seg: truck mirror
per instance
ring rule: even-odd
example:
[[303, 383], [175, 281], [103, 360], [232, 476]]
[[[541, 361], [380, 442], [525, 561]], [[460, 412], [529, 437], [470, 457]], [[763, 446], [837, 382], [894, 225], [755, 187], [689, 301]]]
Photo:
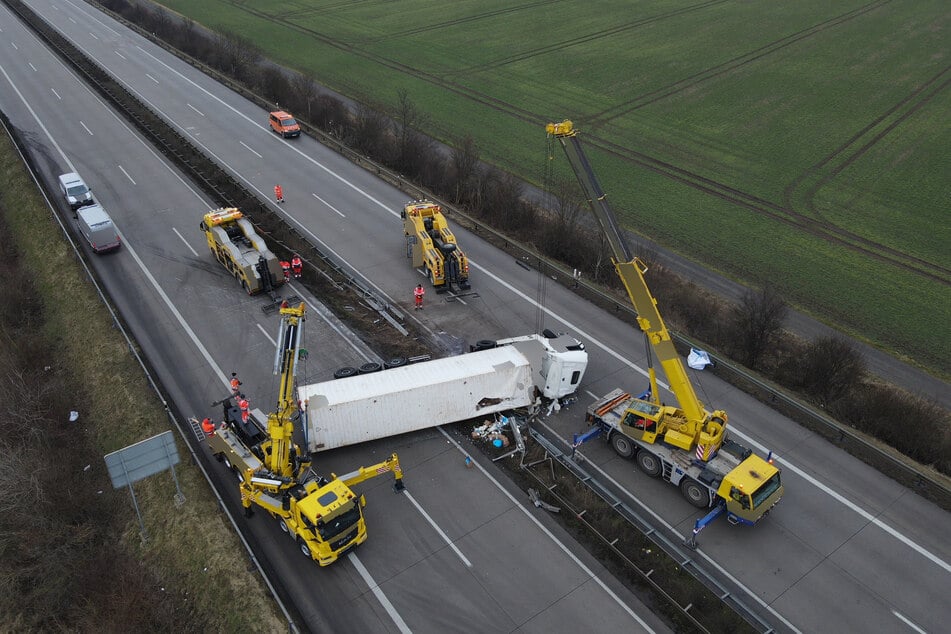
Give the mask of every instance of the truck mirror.
[[365, 496], [366, 495], [361, 494], [360, 499], [360, 505], [361, 507], [365, 507], [367, 503]]

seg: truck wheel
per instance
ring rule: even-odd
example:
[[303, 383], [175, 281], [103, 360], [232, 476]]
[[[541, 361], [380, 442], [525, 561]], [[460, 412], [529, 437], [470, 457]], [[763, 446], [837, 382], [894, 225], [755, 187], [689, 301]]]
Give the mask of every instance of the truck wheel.
[[333, 375], [335, 379], [345, 378], [353, 376], [357, 374], [357, 370], [352, 367], [343, 367], [335, 371]]
[[475, 351], [480, 351], [485, 350], [492, 349], [496, 347], [496, 341], [492, 340], [484, 339], [486, 340], [479, 340], [474, 344]]
[[650, 477], [656, 477], [660, 475], [662, 468], [662, 464], [659, 458], [650, 452], [642, 449], [637, 454], [636, 460], [638, 465], [643, 472]]
[[634, 445], [630, 438], [629, 438], [620, 432], [615, 432], [611, 437], [611, 444], [617, 454], [621, 457], [627, 459], [631, 458], [634, 453]]
[[709, 491], [698, 482], [690, 478], [684, 478], [680, 485], [681, 491], [685, 499], [690, 503], [696, 507], [703, 509], [709, 507], [710, 499]]
[[313, 559], [312, 554], [309, 548], [306, 543], [302, 538], [298, 538], [299, 547], [302, 553], [310, 559]]
[[289, 529], [285, 522], [283, 518], [277, 517], [278, 522], [281, 529], [283, 533], [288, 534], [290, 533]]

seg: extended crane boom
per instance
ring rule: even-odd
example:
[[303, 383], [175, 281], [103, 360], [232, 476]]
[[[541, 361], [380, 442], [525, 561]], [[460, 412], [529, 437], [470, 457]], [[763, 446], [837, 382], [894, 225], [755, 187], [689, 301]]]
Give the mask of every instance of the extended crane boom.
[[259, 442], [237, 428], [237, 422], [225, 423], [208, 438], [209, 447], [215, 456], [237, 472], [242, 503], [248, 516], [252, 515], [252, 505], [261, 508], [278, 520], [283, 531], [292, 535], [302, 553], [322, 566], [332, 563], [348, 550], [367, 540], [365, 519], [362, 512], [367, 500], [352, 491], [349, 486], [386, 473], [394, 473], [396, 492], [403, 491], [402, 473], [397, 455], [370, 467], [362, 467], [341, 479], [332, 474], [328, 480], [311, 471], [311, 459], [293, 441], [295, 415], [299, 410], [295, 395], [295, 380], [298, 361], [307, 353], [301, 347], [305, 309], [305, 303], [290, 307], [286, 301], [280, 306], [281, 319], [273, 372], [280, 376], [280, 390], [275, 411], [267, 416], [267, 436]]
[[[576, 437], [574, 446], [602, 434], [620, 456], [627, 458], [634, 457], [643, 471], [680, 487], [685, 499], [699, 508], [713, 509], [698, 521], [688, 545], [695, 546], [696, 533], [724, 512], [732, 523], [753, 524], [762, 519], [779, 500], [784, 492], [779, 471], [772, 463], [757, 456], [750, 450], [726, 438], [727, 414], [724, 410], [708, 411], [699, 400], [644, 277], [647, 267], [642, 260], [633, 256], [624, 239], [616, 218], [581, 146], [572, 122], [567, 120], [560, 123], [549, 123], [546, 128], [549, 138], [560, 142], [599, 225], [612, 250], [612, 262], [637, 313], [637, 323], [646, 338], [650, 391], [638, 398], [618, 388], [592, 404], [586, 413], [593, 429]], [[660, 402], [656, 376], [651, 359], [652, 352], [661, 363], [679, 407], [671, 407]]]
[[[665, 442], [689, 451], [698, 444], [703, 447], [705, 460], [721, 447], [727, 414], [721, 410], [710, 413], [702, 405], [687, 375], [685, 366], [677, 352], [644, 277], [648, 267], [641, 260], [633, 256], [624, 239], [615, 215], [585, 155], [572, 122], [567, 120], [557, 124], [548, 124], [546, 130], [550, 136], [559, 140], [586, 195], [590, 207], [613, 252], [612, 261], [638, 315], [637, 321], [648, 342], [648, 359], [652, 349], [665, 371], [671, 389], [678, 401], [681, 409], [667, 412], [666, 420], [658, 420], [655, 434], [662, 435]], [[653, 399], [658, 399], [656, 377], [652, 365], [649, 369]]]

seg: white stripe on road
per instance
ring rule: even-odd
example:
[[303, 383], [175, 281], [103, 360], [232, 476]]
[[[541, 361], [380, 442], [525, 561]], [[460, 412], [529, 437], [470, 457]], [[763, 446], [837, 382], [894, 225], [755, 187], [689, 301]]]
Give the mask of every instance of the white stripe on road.
[[263, 156], [261, 155], [249, 146], [242, 141], [238, 142], [243, 146], [249, 151], [255, 155], [259, 158], [263, 158]]
[[189, 250], [193, 253], [195, 257], [198, 257], [198, 254], [191, 246], [182, 235], [175, 227], [171, 227], [174, 232], [181, 240]]
[[273, 346], [277, 347], [277, 342], [267, 331], [260, 323], [256, 323], [257, 328], [261, 331], [264, 336], [270, 341]]
[[196, 107], [189, 103], [186, 103], [186, 105], [200, 115], [204, 117], [205, 115], [199, 110]]
[[315, 193], [311, 193], [317, 200], [325, 205], [330, 209], [339, 215], [343, 218], [347, 217], [340, 211], [328, 202], [319, 196]]
[[132, 178], [121, 165], [117, 165], [118, 169], [124, 174], [133, 185], [136, 185], [136, 183]]
[[433, 519], [422, 507], [408, 491], [404, 489], [403, 495], [407, 497], [420, 513], [463, 562], [468, 567], [472, 567], [471, 563], [462, 553], [459, 549], [440, 527], [436, 523]]
[[410, 629], [374, 580], [368, 571], [352, 550], [347, 556], [365, 582], [396, 625], [399, 631], [408, 634], [412, 633]]

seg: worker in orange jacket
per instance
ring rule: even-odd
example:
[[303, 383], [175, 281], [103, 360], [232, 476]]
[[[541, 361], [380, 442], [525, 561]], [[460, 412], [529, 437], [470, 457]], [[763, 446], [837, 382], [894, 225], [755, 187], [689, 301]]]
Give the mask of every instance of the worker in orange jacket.
[[242, 422], [247, 423], [249, 416], [249, 402], [246, 398], [244, 394], [240, 394], [238, 401], [238, 406], [241, 412]]
[[275, 185], [274, 190], [276, 201], [278, 203], [284, 203], [283, 191], [281, 185], [277, 184], [279, 185]]
[[215, 431], [215, 426], [213, 422], [206, 416], [201, 423], [201, 427], [206, 436], [212, 436]]
[[298, 279], [302, 277], [302, 261], [298, 254], [295, 253], [291, 261], [291, 267], [293, 274], [294, 278]]
[[230, 384], [233, 395], [237, 396], [240, 391], [239, 387], [243, 384], [237, 377], [236, 373], [232, 372], [231, 377]]
[[418, 284], [414, 291], [415, 305], [415, 309], [419, 310], [423, 308], [423, 299], [425, 291], [422, 285]]
[[291, 264], [287, 261], [281, 260], [280, 264], [283, 274], [283, 278], [285, 283], [289, 282], [291, 273]]

